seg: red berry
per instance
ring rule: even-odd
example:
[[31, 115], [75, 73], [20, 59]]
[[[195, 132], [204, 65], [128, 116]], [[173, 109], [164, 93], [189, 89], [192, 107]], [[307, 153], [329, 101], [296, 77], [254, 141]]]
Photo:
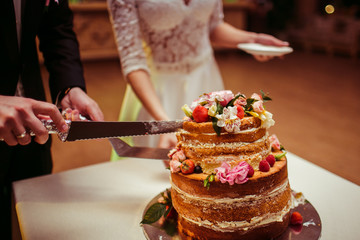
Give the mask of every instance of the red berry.
[[254, 170], [252, 166], [250, 164], [249, 166], [249, 170], [247, 176], [249, 178], [253, 176], [254, 174]]
[[243, 107], [239, 105], [235, 105], [237, 108], [237, 118], [238, 116], [241, 120], [243, 118], [245, 113], [244, 112], [244, 108]]
[[194, 119], [197, 123], [205, 122], [209, 120], [208, 111], [209, 110], [204, 107], [200, 105], [198, 105], [198, 107], [197, 105], [193, 111], [192, 115]]
[[[177, 212], [174, 207], [171, 207], [171, 209], [166, 217], [167, 219], [171, 218], [169, 219], [176, 219], [177, 217]], [[169, 206], [166, 206], [166, 210], [170, 209], [169, 208]]]
[[181, 165], [180, 168], [182, 173], [185, 174], [190, 174], [194, 172], [195, 166], [194, 162], [191, 160], [184, 160]]
[[268, 172], [270, 170], [270, 166], [268, 162], [264, 159], [265, 160], [262, 160], [259, 164], [259, 170], [262, 172]]
[[275, 157], [274, 156], [270, 154], [270, 156], [269, 154], [266, 158], [267, 163], [268, 162], [271, 167], [273, 167], [276, 161]]
[[303, 224], [301, 223], [303, 223], [303, 219], [302, 215], [298, 212], [294, 211], [296, 212], [293, 212], [290, 219], [290, 223], [293, 225]]

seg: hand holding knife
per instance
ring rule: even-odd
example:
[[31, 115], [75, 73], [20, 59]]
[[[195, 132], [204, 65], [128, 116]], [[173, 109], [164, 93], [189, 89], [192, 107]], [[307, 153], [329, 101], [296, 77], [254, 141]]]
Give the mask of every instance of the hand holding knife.
[[[166, 159], [170, 149], [153, 148], [143, 147], [132, 147], [117, 137], [147, 135], [171, 133], [179, 130], [183, 125], [183, 121], [179, 120], [171, 121], [154, 121], [132, 122], [116, 122], [94, 121], [89, 121], [80, 115], [81, 121], [64, 120], [68, 126], [68, 131], [64, 132], [58, 130], [55, 124], [51, 119], [47, 118], [40, 120], [50, 135], [51, 134], [57, 134], [60, 140], [64, 142], [69, 141], [85, 140], [94, 139], [109, 138], [110, 141], [114, 149], [119, 156], [126, 157], [157, 159]], [[25, 132], [31, 136], [36, 136], [32, 130]], [[1, 138], [0, 141], [4, 141]]]

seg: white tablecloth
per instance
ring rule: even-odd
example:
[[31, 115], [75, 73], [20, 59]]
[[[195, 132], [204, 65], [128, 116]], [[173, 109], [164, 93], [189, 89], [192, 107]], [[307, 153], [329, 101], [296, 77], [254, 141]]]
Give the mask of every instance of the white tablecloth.
[[[54, 240], [67, 239], [91, 240], [106, 239], [145, 239], [140, 224], [143, 211], [148, 202], [160, 192], [170, 187], [169, 178], [169, 171], [164, 169], [163, 161], [143, 159], [125, 159], [120, 161], [94, 165], [46, 176], [20, 181], [14, 183], [15, 201], [21, 232], [24, 239], [33, 240], [50, 239]], [[360, 187], [306, 161], [295, 155], [288, 153], [288, 166], [290, 182], [292, 189], [303, 192], [305, 196], [317, 210], [322, 220], [322, 239], [330, 240], [347, 239], [360, 239]]]

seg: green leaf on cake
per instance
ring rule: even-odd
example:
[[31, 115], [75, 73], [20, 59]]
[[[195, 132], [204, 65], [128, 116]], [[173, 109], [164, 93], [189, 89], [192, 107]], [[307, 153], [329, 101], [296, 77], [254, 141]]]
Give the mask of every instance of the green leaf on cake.
[[224, 107], [220, 104], [221, 103], [216, 100], [217, 110], [215, 111], [219, 114], [222, 114], [223, 112]]
[[218, 120], [216, 117], [212, 117], [212, 123], [214, 131], [216, 132], [218, 136], [221, 134], [221, 126], [220, 128], [217, 124]]
[[204, 181], [204, 188], [205, 186], [208, 190], [210, 186], [210, 182], [213, 182], [215, 179], [215, 174], [212, 174], [208, 175]]
[[246, 101], [245, 112], [249, 112], [253, 110], [252, 105], [255, 101], [259, 101], [258, 100], [251, 98], [250, 98], [246, 99]]
[[285, 156], [287, 152], [283, 152], [283, 153], [275, 155], [275, 159], [278, 160], [279, 160]]
[[150, 206], [148, 210], [146, 212], [142, 221], [141, 220], [141, 224], [150, 224], [154, 223], [160, 219], [164, 214], [166, 211], [166, 205], [162, 203], [154, 203], [154, 204]]
[[271, 101], [272, 99], [261, 90], [260, 90], [262, 97], [262, 98], [264, 102]]

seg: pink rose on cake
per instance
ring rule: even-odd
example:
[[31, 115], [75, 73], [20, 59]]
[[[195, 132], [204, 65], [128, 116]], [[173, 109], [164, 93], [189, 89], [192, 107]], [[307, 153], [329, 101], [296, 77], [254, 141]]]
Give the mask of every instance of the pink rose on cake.
[[263, 102], [262, 100], [259, 100], [253, 103], [253, 110], [258, 113], [262, 113], [264, 111]]
[[172, 160], [181, 161], [185, 160], [186, 158], [185, 153], [181, 150], [177, 150], [172, 156]]
[[169, 164], [171, 172], [176, 173], [176, 172], [180, 172], [181, 170], [180, 166], [182, 165], [182, 161], [186, 160], [186, 158], [185, 154], [182, 150], [175, 148], [169, 152], [168, 157], [171, 159]]
[[274, 134], [273, 134], [269, 137], [270, 145], [272, 148], [272, 149], [276, 150], [280, 150], [281, 148], [280, 142], [279, 141], [276, 135]]
[[262, 100], [262, 98], [259, 94], [255, 93], [253, 93], [250, 98], [260, 101]]
[[247, 102], [245, 96], [243, 97], [239, 97], [239, 98], [235, 100], [234, 105], [238, 105], [244, 107], [246, 106]]
[[215, 169], [216, 173], [216, 175], [222, 184], [227, 182], [231, 185], [235, 184], [234, 183], [238, 184], [242, 184], [247, 182], [248, 180], [248, 174], [250, 167], [248, 163], [244, 161], [243, 161], [233, 168], [231, 170], [231, 166], [227, 163], [223, 162], [221, 166]]
[[225, 90], [223, 91], [219, 91], [210, 93], [210, 98], [214, 100], [215, 103], [215, 99], [219, 101], [222, 106], [224, 107], [234, 98], [234, 94], [229, 90]]
[[196, 106], [201, 105], [207, 108], [209, 108], [217, 102], [218, 102], [224, 107], [234, 98], [234, 94], [229, 90], [225, 90], [223, 91], [219, 91], [213, 92], [206, 94], [201, 95], [198, 100], [193, 101], [190, 108], [193, 110], [194, 110]]
[[170, 169], [172, 173], [176, 173], [181, 171], [180, 166], [183, 164], [179, 161], [175, 160], [171, 160], [170, 163]]

